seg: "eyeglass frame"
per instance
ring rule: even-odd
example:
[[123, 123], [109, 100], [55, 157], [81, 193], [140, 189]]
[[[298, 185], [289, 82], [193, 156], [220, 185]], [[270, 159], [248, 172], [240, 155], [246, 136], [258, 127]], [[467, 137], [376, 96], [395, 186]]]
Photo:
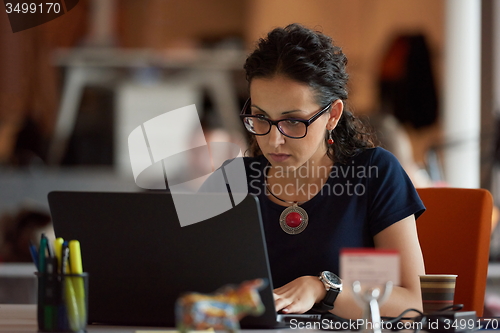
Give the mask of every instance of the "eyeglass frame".
[[[245, 125], [245, 129], [251, 134], [261, 136], [269, 134], [273, 125], [275, 125], [279, 132], [283, 135], [290, 138], [295, 139], [299, 139], [303, 138], [307, 135], [309, 126], [329, 109], [332, 105], [335, 100], [333, 100], [323, 108], [307, 120], [294, 118], [288, 118], [277, 120], [273, 120], [266, 118], [261, 115], [254, 115], [245, 113], [251, 106], [251, 98], [248, 98], [243, 107], [239, 115], [244, 123], [244, 118], [249, 117], [254, 118], [258, 118], [266, 120], [270, 124], [268, 132], [261, 134], [254, 133], [249, 131]], [[297, 121], [302, 123], [306, 125], [306, 130], [304, 135], [300, 137], [296, 137], [290, 136], [284, 133], [278, 125], [282, 121]]]

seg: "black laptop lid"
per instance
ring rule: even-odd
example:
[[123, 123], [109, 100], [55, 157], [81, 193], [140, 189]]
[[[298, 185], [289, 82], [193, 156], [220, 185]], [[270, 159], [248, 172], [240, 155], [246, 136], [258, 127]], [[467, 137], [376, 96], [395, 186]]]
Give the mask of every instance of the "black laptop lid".
[[175, 326], [175, 301], [181, 293], [188, 291], [209, 293], [226, 284], [237, 284], [245, 280], [263, 278], [268, 281], [267, 287], [260, 292], [267, 311], [260, 317], [247, 316], [242, 322], [242, 327], [272, 327], [277, 323], [272, 292], [272, 285], [259, 206], [256, 198], [250, 195], [236, 207], [222, 214], [202, 222], [183, 227], [179, 223], [171, 194], [163, 192], [127, 193], [77, 192], [50, 192], [48, 198], [56, 236], [66, 240], [77, 239], [81, 242], [84, 271], [89, 272], [89, 322], [134, 325]]

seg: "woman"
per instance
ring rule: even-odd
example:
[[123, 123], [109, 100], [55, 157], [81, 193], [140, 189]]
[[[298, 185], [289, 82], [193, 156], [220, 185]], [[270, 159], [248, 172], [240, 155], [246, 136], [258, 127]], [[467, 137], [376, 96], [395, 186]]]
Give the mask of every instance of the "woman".
[[361, 124], [345, 107], [348, 76], [345, 69], [347, 59], [339, 47], [333, 45], [329, 37], [296, 24], [285, 27], [275, 29], [259, 42], [254, 52], [248, 56], [245, 67], [251, 95], [240, 116], [251, 135], [250, 157], [244, 157], [250, 193], [257, 195], [260, 201], [273, 280], [276, 309], [284, 313], [302, 313], [319, 306], [345, 318], [361, 318], [361, 310], [353, 299], [351, 288], [347, 285], [337, 296], [331, 309], [331, 295], [327, 296], [326, 284], [318, 278], [318, 272], [329, 271], [338, 274], [339, 249], [346, 247], [372, 247], [398, 250], [401, 257], [401, 284], [393, 290], [391, 297], [381, 309], [382, 315], [395, 316], [408, 308], [422, 308], [418, 274], [424, 274], [424, 267], [414, 221], [425, 209], [410, 181], [394, 156], [381, 148], [375, 148]]

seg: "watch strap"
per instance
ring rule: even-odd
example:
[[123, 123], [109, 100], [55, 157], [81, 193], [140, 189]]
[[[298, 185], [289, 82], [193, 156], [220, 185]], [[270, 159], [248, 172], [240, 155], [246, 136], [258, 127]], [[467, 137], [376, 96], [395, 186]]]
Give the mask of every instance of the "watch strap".
[[330, 288], [329, 292], [328, 290], [325, 297], [321, 302], [317, 303], [313, 306], [313, 309], [320, 312], [327, 312], [333, 309], [334, 307], [334, 303], [339, 294], [339, 290]]
[[333, 310], [334, 304], [334, 303], [339, 294], [339, 290], [330, 288], [329, 292], [328, 290], [325, 297], [322, 301], [325, 305], [330, 306]]

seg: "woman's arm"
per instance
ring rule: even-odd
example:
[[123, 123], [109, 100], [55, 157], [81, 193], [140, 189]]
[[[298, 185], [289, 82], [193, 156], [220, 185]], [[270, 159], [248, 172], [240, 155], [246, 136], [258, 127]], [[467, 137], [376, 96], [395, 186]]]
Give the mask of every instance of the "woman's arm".
[[[422, 305], [419, 275], [425, 274], [424, 263], [417, 235], [415, 217], [412, 215], [388, 227], [379, 233], [374, 237], [375, 247], [381, 249], [394, 249], [398, 251], [400, 255], [400, 286], [394, 287], [390, 297], [381, 307], [381, 315], [394, 317], [398, 315], [406, 309], [411, 308], [422, 310]], [[349, 318], [360, 318], [361, 314], [361, 310], [354, 301], [351, 286], [344, 285], [343, 290], [335, 302], [335, 308], [332, 312], [342, 317]]]
[[[400, 252], [401, 273], [400, 286], [394, 287], [391, 295], [387, 302], [381, 307], [381, 316], [397, 316], [406, 309], [413, 308], [421, 310], [422, 306], [420, 284], [418, 275], [424, 274], [424, 264], [417, 235], [415, 217], [412, 215], [386, 228], [374, 237], [375, 247], [382, 249], [394, 249]], [[321, 301], [324, 297], [326, 292], [322, 284], [316, 276], [303, 276], [280, 288], [275, 289], [275, 297], [277, 310], [282, 310], [286, 313], [302, 313], [310, 309], [314, 303]], [[335, 307], [331, 312], [342, 317], [354, 319], [361, 318], [362, 310], [354, 300], [351, 286], [344, 285], [342, 290], [335, 302]]]
[[420, 282], [419, 275], [425, 274], [424, 263], [416, 229], [416, 222], [414, 216], [412, 215], [390, 226], [375, 236], [374, 239], [376, 248], [397, 249], [400, 254], [400, 268], [401, 274], [400, 279], [401, 285], [394, 290], [392, 295], [385, 305], [382, 306], [381, 313], [384, 316], [394, 316], [398, 315], [404, 310], [408, 308], [413, 308], [422, 310], [422, 304]]

